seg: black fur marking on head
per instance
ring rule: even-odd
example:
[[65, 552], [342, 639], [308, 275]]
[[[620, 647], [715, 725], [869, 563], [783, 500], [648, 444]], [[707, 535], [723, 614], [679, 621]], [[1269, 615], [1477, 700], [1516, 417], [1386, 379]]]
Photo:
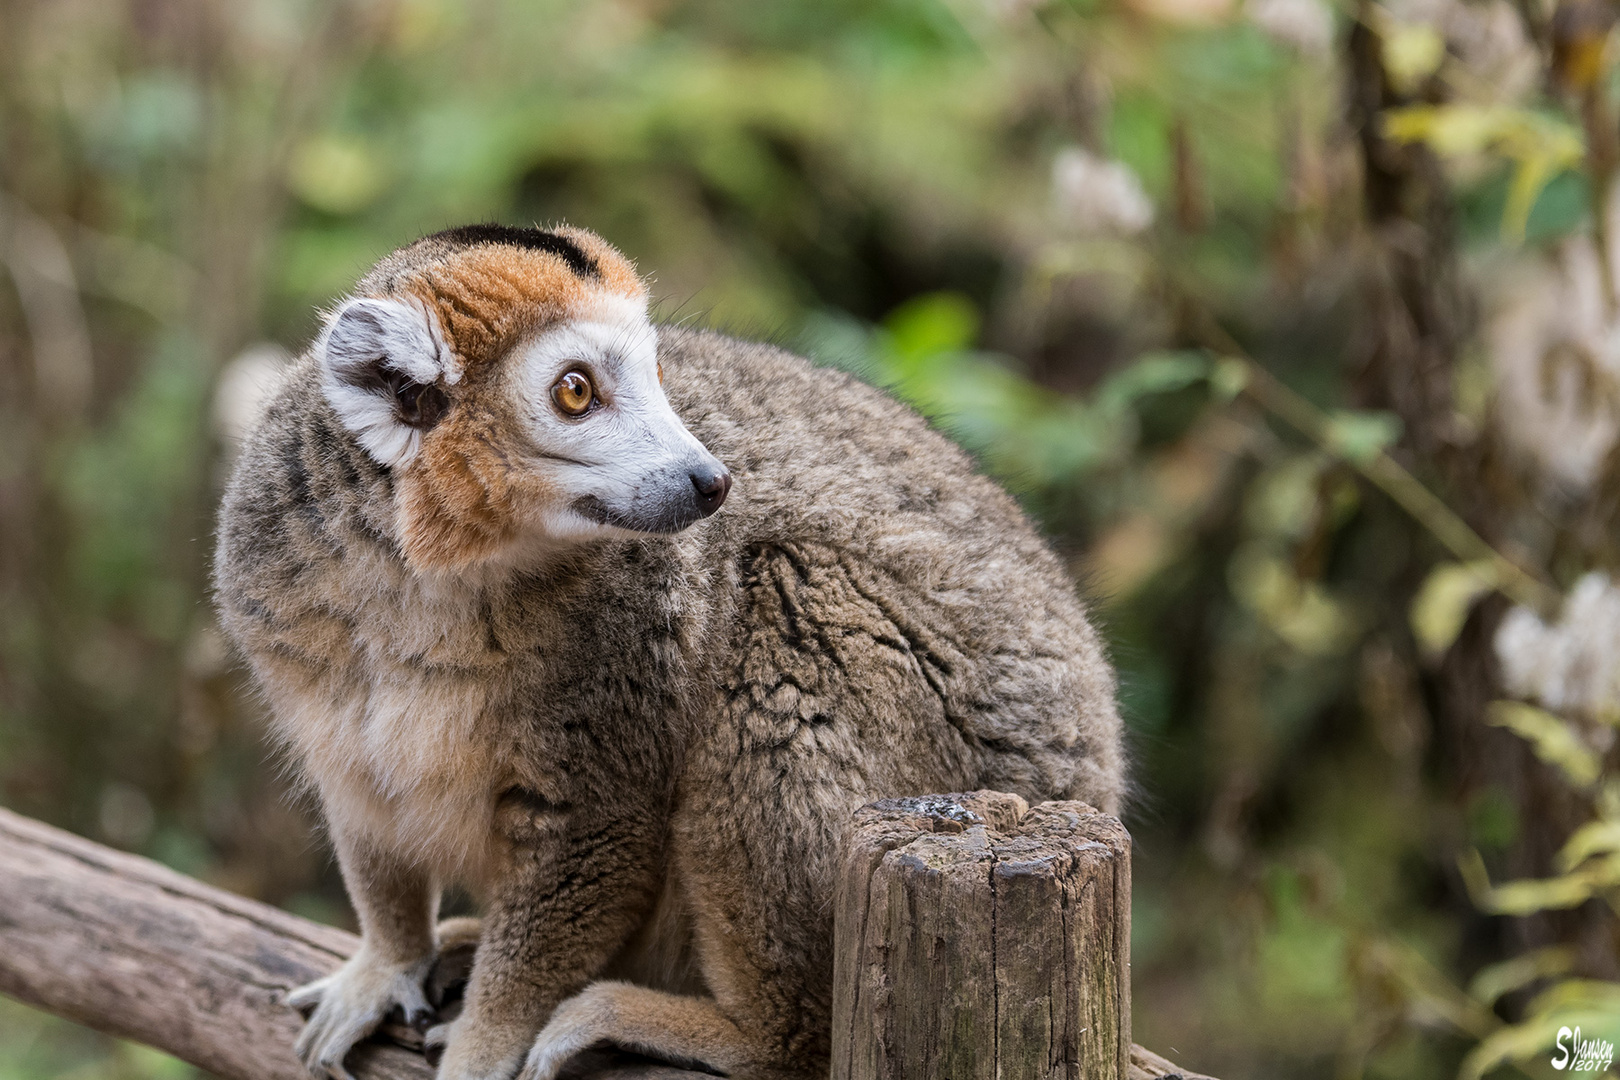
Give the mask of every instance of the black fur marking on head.
[[425, 239], [442, 241], [462, 248], [488, 244], [502, 244], [554, 254], [565, 261], [576, 276], [600, 280], [601, 272], [597, 262], [572, 241], [555, 233], [531, 227], [513, 227], [492, 223], [481, 223], [450, 229], [435, 234]]

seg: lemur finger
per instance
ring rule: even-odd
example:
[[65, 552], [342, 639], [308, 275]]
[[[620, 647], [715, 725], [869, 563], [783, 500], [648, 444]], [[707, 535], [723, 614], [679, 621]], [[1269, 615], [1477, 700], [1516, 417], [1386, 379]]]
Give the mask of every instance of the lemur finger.
[[414, 1026], [432, 1016], [435, 1011], [427, 999], [423, 986], [418, 982], [408, 977], [402, 977], [399, 981], [399, 985], [395, 1003], [401, 1008], [407, 1024]]
[[329, 1045], [331, 1041], [329, 1029], [324, 1028], [307, 1028], [295, 1046], [295, 1053], [311, 1076], [319, 1080], [328, 1080], [329, 1072], [324, 1063], [330, 1056]]
[[295, 1052], [316, 1080], [326, 1080], [330, 1076], [333, 1061], [340, 1069], [342, 1059], [363, 1034], [350, 1034], [355, 1025], [337, 1009], [330, 1007], [317, 1009], [306, 1025], [295, 1044]]
[[350, 1047], [346, 1046], [340, 1047], [332, 1046], [325, 1051], [319, 1061], [319, 1066], [323, 1071], [322, 1076], [334, 1080], [354, 1080], [353, 1075], [344, 1067], [343, 1062]]
[[442, 1048], [448, 1041], [452, 1024], [447, 1022], [435, 1025], [427, 1029], [423, 1036], [424, 1047]]
[[321, 1045], [327, 1025], [327, 1018], [318, 1011], [309, 1018], [299, 1034], [294, 1047], [295, 1054], [313, 1073], [313, 1063], [317, 1047]]
[[335, 976], [327, 976], [291, 990], [286, 994], [286, 1003], [295, 1010], [307, 1014], [319, 1005], [332, 983]]
[[315, 1056], [317, 1065], [324, 1071], [323, 1075], [338, 1080], [354, 1080], [343, 1064], [349, 1052], [377, 1026], [377, 1022], [363, 1017], [346, 1017], [329, 1026], [324, 1032]]
[[567, 1062], [581, 1051], [621, 1033], [625, 1028], [626, 1003], [621, 1001], [626, 985], [599, 981], [558, 1005], [550, 1019], [535, 1039], [526, 1058], [520, 1080], [554, 1080]]

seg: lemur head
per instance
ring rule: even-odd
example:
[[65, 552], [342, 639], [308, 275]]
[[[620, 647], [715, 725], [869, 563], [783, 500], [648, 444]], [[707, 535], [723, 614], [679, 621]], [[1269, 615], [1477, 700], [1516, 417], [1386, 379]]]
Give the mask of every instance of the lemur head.
[[731, 485], [728, 471], [681, 423], [664, 394], [645, 287], [626, 258], [590, 231], [568, 228], [546, 231], [477, 224], [431, 235], [384, 258], [328, 317], [316, 345], [325, 397], [367, 453], [395, 475], [397, 523], [407, 561], [419, 569], [458, 570], [541, 545], [615, 534], [675, 533], [719, 508]]

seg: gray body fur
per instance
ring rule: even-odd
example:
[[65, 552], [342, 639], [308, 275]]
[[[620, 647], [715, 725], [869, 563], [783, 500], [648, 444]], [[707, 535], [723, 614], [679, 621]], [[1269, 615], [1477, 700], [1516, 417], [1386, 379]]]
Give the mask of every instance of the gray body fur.
[[692, 433], [734, 473], [737, 489], [721, 512], [676, 535], [581, 543], [524, 572], [419, 576], [402, 561], [394, 531], [390, 471], [369, 459], [333, 415], [307, 359], [295, 370], [242, 454], [223, 505], [216, 577], [222, 618], [267, 693], [279, 736], [320, 793], [349, 882], [370, 939], [398, 941], [399, 962], [422, 950], [420, 907], [452, 880], [470, 884], [486, 907], [467, 1038], [504, 1044], [495, 1053], [460, 1052], [457, 1076], [512, 1074], [512, 1045], [550, 1038], [563, 1049], [601, 1035], [657, 1053], [698, 1058], [738, 1076], [825, 1076], [830, 1022], [831, 900], [841, 832], [856, 806], [880, 797], [991, 787], [1037, 800], [1074, 797], [1116, 813], [1126, 787], [1112, 672], [1065, 571], [1013, 501], [913, 411], [852, 378], [767, 346], [665, 326], [658, 341], [670, 402]]

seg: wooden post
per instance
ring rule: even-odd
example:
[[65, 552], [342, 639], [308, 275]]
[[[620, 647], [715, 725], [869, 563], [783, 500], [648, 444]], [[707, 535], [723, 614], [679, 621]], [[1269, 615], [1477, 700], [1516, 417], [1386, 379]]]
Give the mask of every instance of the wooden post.
[[1017, 795], [985, 792], [883, 800], [860, 809], [850, 834], [835, 910], [833, 1079], [842, 1080], [1122, 1080], [1131, 1074], [1129, 971], [1130, 849], [1128, 834], [1117, 820], [1079, 802], [1047, 802], [1030, 809]]

